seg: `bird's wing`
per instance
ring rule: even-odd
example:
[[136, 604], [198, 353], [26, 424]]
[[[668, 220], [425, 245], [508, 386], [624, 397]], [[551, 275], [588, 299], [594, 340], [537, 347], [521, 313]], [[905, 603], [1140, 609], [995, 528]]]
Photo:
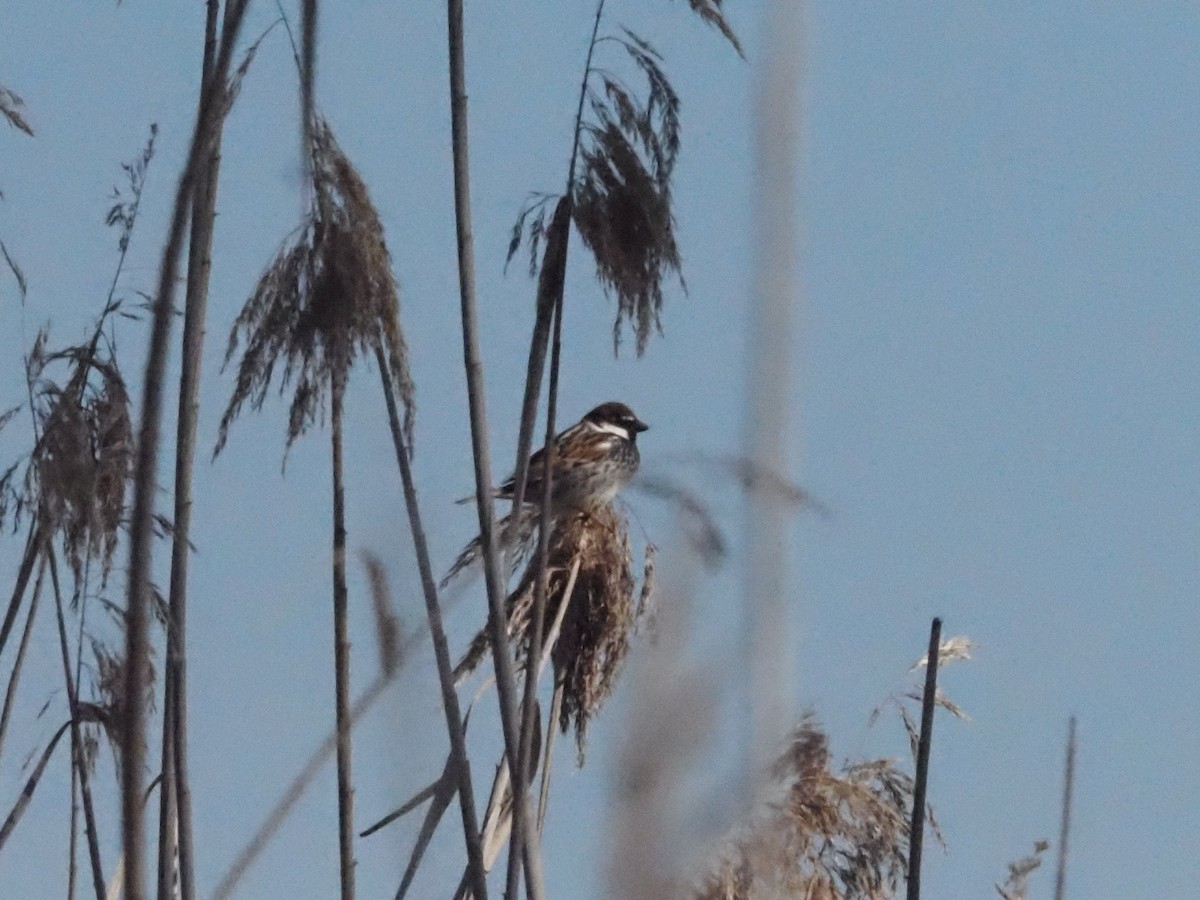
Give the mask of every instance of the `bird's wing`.
[[[531, 499], [530, 488], [540, 484], [542, 479], [545, 460], [545, 453], [544, 448], [540, 448], [529, 457], [526, 485], [526, 500]], [[507, 499], [511, 499], [515, 488], [516, 473], [514, 472], [506, 481], [502, 483], [497, 492], [498, 496]]]

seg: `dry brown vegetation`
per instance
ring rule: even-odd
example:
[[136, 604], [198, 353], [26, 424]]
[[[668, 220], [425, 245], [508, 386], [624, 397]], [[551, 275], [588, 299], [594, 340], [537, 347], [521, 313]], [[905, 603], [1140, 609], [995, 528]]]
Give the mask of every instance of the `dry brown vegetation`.
[[[220, 454], [240, 413], [260, 410], [273, 390], [291, 393], [283, 456], [301, 434], [330, 425], [335, 729], [216, 888], [216, 897], [227, 897], [327, 759], [337, 754], [341, 900], [355, 896], [351, 733], [428, 633], [435, 657], [449, 749], [442, 775], [363, 836], [423, 804], [429, 809], [398, 894], [407, 892], [440, 817], [458, 795], [467, 865], [460, 882], [445, 881], [445, 895], [486, 897], [487, 874], [508, 839], [507, 897], [544, 898], [540, 856], [555, 735], [573, 730], [581, 767], [590, 725], [617, 689], [635, 636], [654, 619], [655, 544], [631, 539], [626, 507], [619, 503], [552, 516], [549, 477], [540, 496], [523, 496], [545, 375], [546, 441], [553, 444], [561, 366], [566, 274], [572, 226], [605, 293], [615, 300], [614, 352], [628, 328], [639, 356], [662, 326], [668, 287], [685, 288], [674, 210], [675, 168], [682, 146], [681, 104], [661, 53], [628, 27], [608, 27], [603, 0], [596, 5], [562, 191], [534, 195], [512, 228], [509, 259], [525, 245], [537, 285], [521, 422], [489, 425], [519, 431], [513, 511], [496, 520], [483, 392], [468, 182], [462, 0], [449, 0], [451, 93], [463, 341], [480, 531], [438, 585], [435, 581], [411, 468], [415, 400], [393, 259], [366, 182], [342, 149], [315, 103], [318, 3], [304, 0], [297, 63], [307, 207], [300, 223], [264, 269], [231, 329], [225, 361], [237, 368], [212, 455]], [[19, 633], [0, 720], [1, 753], [42, 595], [52, 591], [68, 718], [42, 745], [24, 789], [0, 828], [0, 851], [20, 822], [61, 739], [69, 732], [72, 763], [69, 896], [73, 893], [80, 806], [96, 900], [113, 894], [104, 872], [121, 881], [127, 900], [143, 900], [148, 717], [155, 713], [157, 648], [165, 646], [157, 895], [195, 900], [187, 741], [186, 597], [195, 413], [223, 123], [263, 38], [231, 65], [248, 0], [228, 0], [218, 29], [218, 2], [209, 0], [194, 134], [176, 192], [157, 289], [138, 310], [115, 292], [133, 234], [156, 132], [129, 164], [106, 221], [118, 234], [118, 268], [90, 341], [52, 351], [47, 331], [39, 331], [25, 359], [28, 403], [0, 415], [0, 429], [29, 415], [32, 449], [0, 474], [0, 527], [25, 534], [25, 548], [0, 630], [0, 654]], [[773, 793], [718, 847], [693, 883], [659, 880], [652, 895], [731, 900], [778, 896], [878, 900], [898, 895], [909, 859], [915, 781], [901, 764], [883, 758], [835, 765], [826, 736], [808, 716], [795, 729], [772, 774]], [[343, 441], [351, 430], [342, 407], [350, 371], [363, 354], [376, 360], [425, 603], [426, 625], [402, 638], [382, 564], [366, 560], [379, 649], [379, 676], [351, 701]], [[489, 805], [480, 821], [458, 688], [492, 653], [504, 748]], [[173, 300], [186, 238], [188, 264], [175, 478], [175, 522], [157, 511], [159, 436]], [[677, 464], [635, 484], [644, 495], [668, 503], [699, 562], [715, 569], [728, 552], [722, 524]], [[483, 565], [490, 617], [453, 668], [438, 591], [475, 562]], [[770, 492], [795, 510], [824, 508], [782, 475], [733, 457], [698, 461], [744, 492]], [[121, 857], [102, 860], [92, 780], [105, 745], [117, 767], [122, 811]], [[151, 327], [143, 392], [132, 398], [117, 359], [116, 322], [147, 313]], [[637, 789], [679, 776], [665, 755], [691, 732], [674, 720], [667, 740], [627, 757], [624, 777]], [[1006, 900], [1021, 898], [1046, 846], [1040, 842], [997, 889]], [[691, 11], [743, 53], [719, 0], [687, 0]], [[151, 555], [169, 540], [173, 551], [169, 600], [150, 581]], [[0, 86], [0, 113], [12, 127], [32, 136], [19, 96]], [[109, 597], [108, 582], [122, 550], [129, 553], [127, 599]], [[904, 695], [892, 698], [916, 753], [922, 736]], [[554, 673], [550, 713], [542, 717], [538, 677], [548, 664]], [[955, 638], [941, 646], [940, 664], [970, 656], [970, 643]], [[25, 278], [1, 242], [0, 251], [25, 295]], [[935, 703], [958, 717], [964, 713], [942, 692]], [[541, 777], [535, 817], [530, 785]]]
[[694, 896], [699, 900], [740, 900], [787, 896], [802, 898], [860, 898], [878, 900], [894, 897], [903, 879], [908, 857], [908, 826], [912, 802], [912, 778], [889, 759], [867, 760], [834, 770], [826, 737], [809, 717], [794, 730], [789, 747], [772, 772], [777, 797], [765, 803], [765, 809], [733, 839], [717, 867]]
[[399, 325], [399, 304], [397, 287], [381, 223], [360, 175], [338, 145], [326, 121], [318, 118], [313, 127], [310, 151], [313, 197], [309, 213], [296, 234], [265, 270], [232, 329], [226, 354], [227, 364], [243, 344], [234, 390], [221, 422], [217, 453], [224, 447], [230, 427], [247, 401], [255, 411], [266, 401], [278, 366], [280, 392], [295, 384], [286, 437], [288, 445], [319, 420], [336, 377], [343, 377], [358, 354], [385, 351], [398, 395], [403, 402], [405, 434], [411, 442], [413, 392], [404, 340]]

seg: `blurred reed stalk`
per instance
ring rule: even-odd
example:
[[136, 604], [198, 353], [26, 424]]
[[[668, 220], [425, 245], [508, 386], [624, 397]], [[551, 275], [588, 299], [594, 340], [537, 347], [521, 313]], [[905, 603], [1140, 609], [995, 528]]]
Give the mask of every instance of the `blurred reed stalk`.
[[1061, 819], [1056, 872], [1054, 900], [1065, 900], [1065, 888], [1071, 813], [1074, 786], [1076, 747], [1076, 717], [1070, 716], [1064, 768], [1064, 786], [1062, 802]]
[[[174, 900], [176, 855], [178, 859], [178, 900], [195, 900], [192, 810], [188, 764], [187, 623], [187, 593], [198, 400], [222, 137], [224, 117], [219, 115], [212, 125], [211, 134], [200, 155], [191, 198], [192, 209], [188, 253], [180, 383], [177, 421], [171, 566], [168, 605], [161, 768], [157, 880], [159, 900]], [[215, 100], [218, 85], [214, 78], [219, 0], [206, 0], [206, 8], [198, 116]]]
[[[465, 77], [463, 0], [448, 0], [448, 40], [455, 212], [464, 353], [480, 533], [489, 610], [488, 627], [497, 680], [497, 688], [506, 752], [510, 760], [520, 760], [520, 717], [515, 679], [507, 644], [504, 611], [506, 592], [498, 555], [492, 494], [493, 484], [487, 432], [482, 363], [479, 351], [474, 251], [471, 218], [466, 81]], [[545, 897], [538, 836], [531, 826], [533, 819], [527, 788], [527, 773], [515, 765], [513, 841], [522, 842], [527, 894], [531, 900]]]
[[487, 888], [469, 761], [465, 741], [465, 728], [458, 701], [437, 591], [411, 469], [410, 450], [406, 445], [393, 391], [393, 384], [382, 348], [376, 348], [376, 354], [394, 447], [401, 476], [407, 512], [425, 600], [430, 633], [433, 644], [444, 710], [451, 746], [450, 757], [452, 773], [457, 785], [468, 859], [469, 878], [477, 899], [486, 900]]
[[[216, 127], [224, 112], [225, 90], [210, 92], [199, 111], [187, 158], [177, 187], [153, 305], [153, 317], [142, 392], [142, 404], [134, 478], [126, 617], [126, 655], [124, 697], [139, 698], [145, 691], [149, 654], [148, 617], [151, 546], [168, 341], [174, 306], [174, 295], [185, 229], [205, 151], [211, 146]], [[144, 866], [142, 784], [145, 754], [145, 710], [138, 701], [124, 703], [122, 730], [122, 835], [126, 861], [124, 885], [125, 900], [144, 900], [143, 870]], [[230, 0], [224, 19], [221, 41], [214, 68], [213, 84], [226, 86], [234, 48], [250, 0]]]
[[[353, 792], [350, 704], [350, 647], [348, 633], [348, 592], [346, 570], [346, 538], [343, 442], [344, 399], [352, 353], [348, 342], [333, 340], [329, 345], [331, 360], [329, 371], [333, 504], [333, 592], [335, 683], [335, 719], [338, 737], [336, 754], [340, 892], [341, 900], [355, 900], [355, 883]], [[313, 148], [317, 146], [315, 100], [318, 0], [303, 0], [301, 19], [301, 53], [299, 63], [301, 87], [301, 157], [316, 186], [316, 160]], [[358, 298], [342, 297], [340, 301], [349, 307]]]
[[[514, 778], [513, 791], [524, 806], [526, 793], [515, 793], [521, 788], [527, 793], [532, 779], [538, 680], [531, 663], [540, 657], [544, 637], [553, 475], [553, 458], [559, 373], [561, 361], [561, 337], [569, 231], [574, 207], [572, 198], [588, 82], [605, 0], [598, 0], [577, 102], [566, 188], [555, 209], [546, 236], [546, 247], [538, 283], [535, 325], [531, 341], [516, 460], [512, 510], [520, 510], [525, 496], [533, 426], [535, 421], [550, 327], [553, 333], [547, 403], [542, 490], [541, 494], [530, 644], [525, 675], [520, 746], [515, 767], [519, 777], [530, 774], [523, 784]], [[524, 828], [514, 828], [510, 840], [506, 895], [513, 898], [517, 889], [515, 863], [523, 849], [528, 820]], [[549, 789], [548, 768], [555, 724], [551, 717], [545, 743], [547, 771], [543, 771], [536, 830], [541, 833]], [[561, 701], [561, 689], [556, 685], [553, 708]]]
[[[794, 383], [798, 320], [802, 316], [803, 296], [798, 257], [802, 245], [797, 200], [804, 123], [805, 5], [801, 0], [775, 0], [766, 7], [762, 31], [762, 65], [756, 99], [754, 226], [756, 258], [749, 336], [745, 346], [748, 358], [745, 434], [747, 459], [762, 471], [785, 473], [791, 471], [789, 450], [797, 440], [792, 424], [798, 405]], [[787, 558], [792, 549], [789, 504], [777, 493], [753, 489], [746, 494], [745, 663], [749, 745], [746, 763], [748, 803], [755, 795], [755, 774], [767, 772], [795, 716], [795, 662], [797, 655], [792, 613], [797, 601], [789, 586]]]
[[[70, 717], [72, 757], [73, 770], [79, 782], [79, 789], [83, 807], [92, 881], [97, 900], [104, 900], [105, 894], [103, 869], [96, 826], [96, 819], [90, 784], [90, 767], [85, 757], [85, 745], [81, 731], [81, 715], [78, 697], [78, 667], [74, 679], [72, 675], [61, 592], [57, 575], [57, 568], [53, 550], [48, 548], [47, 556], [50, 565], [51, 577], [55, 598], [56, 617]], [[72, 868], [75, 859], [72, 854]]]

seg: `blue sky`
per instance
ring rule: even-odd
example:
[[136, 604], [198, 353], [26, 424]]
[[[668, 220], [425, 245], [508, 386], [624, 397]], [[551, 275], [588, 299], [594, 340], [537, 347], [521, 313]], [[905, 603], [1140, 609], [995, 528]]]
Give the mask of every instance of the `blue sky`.
[[[791, 476], [834, 510], [831, 519], [801, 518], [794, 536], [789, 585], [796, 599], [798, 694], [828, 728], [839, 756], [904, 754], [896, 722], [865, 729], [866, 718], [921, 653], [933, 614], [980, 644], [975, 660], [946, 671], [945, 688], [974, 718], [938, 723], [931, 790], [950, 852], [926, 857], [928, 897], [984, 896], [1035, 839], [1055, 836], [1067, 716], [1078, 714], [1080, 746], [1070, 896], [1185, 896], [1200, 877], [1200, 730], [1191, 711], [1200, 701], [1198, 513], [1200, 213], [1200, 15], [1191, 3], [814, 4], [809, 4], [805, 154], [797, 200], [804, 229]], [[274, 402], [238, 422], [220, 459], [198, 465], [191, 657], [198, 872], [203, 897], [331, 722], [327, 433], [298, 441], [281, 476], [286, 404]], [[9, 5], [0, 37], [0, 83], [24, 96], [36, 139], [0, 131], [0, 233], [31, 284], [25, 305], [0, 281], [0, 407], [21, 399], [20, 351], [45, 320], [59, 342], [77, 341], [101, 304], [115, 261], [115, 236], [102, 227], [110, 190], [156, 121], [161, 135], [122, 293], [152, 288], [170, 199], [194, 113], [201, 7], [132, 1]], [[626, 399], [652, 427], [642, 444], [647, 466], [674, 453], [739, 451], [753, 244], [751, 156], [761, 3], [729, 4], [749, 59], [743, 62], [680, 3], [612, 1], [608, 14], [657, 44], [683, 100], [684, 140], [675, 189], [688, 295], [670, 287], [663, 329], [642, 359], [611, 357], [611, 310], [581, 252], [569, 265], [561, 416], [571, 419], [604, 398]], [[399, 278], [418, 401], [416, 468], [436, 562], [443, 566], [471, 531], [472, 511], [450, 503], [472, 485], [458, 319], [442, 7], [358, 0], [328, 7], [322, 20], [317, 98], [380, 207]], [[497, 468], [512, 459], [533, 288], [517, 269], [501, 277], [509, 225], [528, 191], [561, 189], [592, 5], [522, 3], [468, 9], [468, 68], [481, 325]], [[226, 129], [201, 411], [201, 444], [211, 446], [232, 381], [218, 372], [228, 329], [257, 276], [299, 217], [297, 106], [290, 53], [279, 30], [265, 41]], [[397, 479], [372, 372], [352, 376], [348, 465], [350, 544], [385, 558], [400, 615], [415, 628], [422, 614]], [[436, 774], [445, 745], [427, 651], [355, 738], [358, 821], [365, 825]], [[588, 766], [576, 772], [564, 743], [545, 851], [551, 896], [602, 897], [607, 798], [629, 698], [619, 695], [594, 726]], [[326, 771], [244, 884], [244, 897], [332, 896], [337, 882], [333, 772]], [[60, 896], [66, 850], [66, 757], [52, 768], [0, 864], [3, 896]], [[686, 580], [694, 599], [693, 651], [728, 679], [739, 612], [740, 508], [734, 490], [701, 480], [732, 531], [733, 555], [720, 574]], [[62, 720], [36, 714], [48, 697], [60, 708], [55, 635], [42, 619], [0, 772], [0, 799], [9, 804], [24, 781], [15, 768]], [[358, 844], [360, 896], [391, 896], [415, 822]], [[369, 604], [357, 571], [351, 589], [356, 685], [375, 675]], [[679, 571], [690, 567], [668, 515], [635, 498], [633, 510]], [[449, 822], [421, 888], [434, 896], [461, 857]], [[730, 710], [701, 776], [720, 794], [732, 768], [720, 755], [741, 722]], [[459, 647], [483, 617], [477, 586], [450, 617]], [[133, 323], [120, 332], [127, 373], [141, 370], [146, 334]], [[247, 35], [269, 26], [274, 7], [256, 2]], [[0, 571], [14, 572], [19, 539], [0, 543]], [[479, 742], [476, 771], [488, 770], [496, 746]], [[106, 860], [115, 863], [117, 832], [107, 817]], [[0, 449], [14, 454], [24, 439], [8, 430]], [[1048, 871], [1031, 896], [1051, 895]]]

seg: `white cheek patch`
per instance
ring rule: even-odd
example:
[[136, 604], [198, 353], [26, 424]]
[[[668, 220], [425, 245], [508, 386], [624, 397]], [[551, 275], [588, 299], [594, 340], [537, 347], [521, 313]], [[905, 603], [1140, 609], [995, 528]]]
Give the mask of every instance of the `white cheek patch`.
[[601, 424], [593, 423], [589, 423], [594, 430], [605, 433], [614, 435], [624, 440], [630, 440], [630, 434], [629, 430], [615, 423], [606, 422]]

